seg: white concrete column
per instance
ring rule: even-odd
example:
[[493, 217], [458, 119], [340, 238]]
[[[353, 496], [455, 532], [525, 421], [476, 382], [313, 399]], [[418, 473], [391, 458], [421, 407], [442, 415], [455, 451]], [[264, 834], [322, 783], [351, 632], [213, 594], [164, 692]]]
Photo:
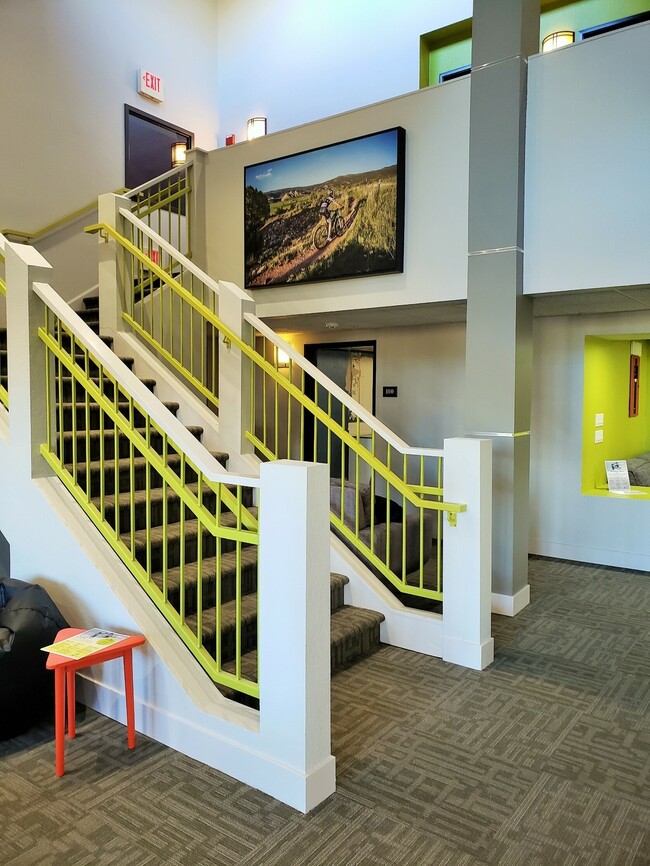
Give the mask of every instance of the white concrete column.
[[194, 148], [188, 154], [187, 163], [192, 166], [190, 203], [188, 216], [190, 231], [190, 249], [192, 262], [204, 271], [207, 267], [206, 236], [206, 178], [208, 162], [208, 152], [199, 148]]
[[[250, 403], [252, 364], [235, 345], [219, 337], [219, 368], [218, 372], [219, 392], [219, 431], [228, 449], [237, 454], [249, 454], [253, 452], [253, 446], [246, 438], [246, 431], [249, 425], [251, 409]], [[219, 280], [219, 317], [237, 337], [249, 343], [250, 326], [244, 321], [244, 313], [255, 313], [255, 304], [248, 294], [232, 283]]]
[[[100, 333], [105, 336], [114, 336], [120, 331], [125, 330], [122, 318], [123, 306], [123, 285], [132, 283], [131, 269], [125, 266], [119, 245], [112, 237], [106, 240], [99, 238], [99, 305]], [[121, 219], [118, 209], [125, 207], [130, 209], [132, 203], [127, 198], [109, 193], [98, 197], [98, 223], [104, 223], [117, 230], [121, 229]]]
[[491, 635], [492, 489], [492, 465], [491, 440], [454, 438], [444, 440], [444, 497], [446, 501], [466, 504], [468, 510], [458, 514], [456, 526], [445, 525], [443, 549], [443, 660], [482, 671], [494, 658], [494, 644]]
[[20, 466], [19, 471], [26, 484], [29, 478], [43, 477], [54, 474], [40, 454], [40, 446], [47, 438], [45, 347], [38, 335], [38, 328], [44, 325], [44, 304], [32, 290], [33, 282], [51, 282], [52, 267], [34, 247], [20, 244], [5, 243], [5, 279], [7, 286], [7, 356], [10, 400], [9, 423], [10, 438], [15, 442], [15, 459]]
[[282, 799], [306, 813], [335, 791], [335, 758], [331, 755], [329, 531], [329, 474], [326, 465], [279, 461], [261, 465], [259, 608], [260, 737], [264, 750], [282, 765], [292, 769], [290, 784], [294, 787]]

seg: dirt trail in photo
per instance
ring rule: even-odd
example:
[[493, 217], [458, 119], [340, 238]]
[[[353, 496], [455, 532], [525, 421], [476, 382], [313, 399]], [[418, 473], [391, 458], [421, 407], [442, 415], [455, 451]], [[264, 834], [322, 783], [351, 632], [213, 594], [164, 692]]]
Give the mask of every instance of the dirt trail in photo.
[[359, 203], [356, 199], [352, 204], [352, 209], [346, 220], [343, 234], [335, 238], [320, 250], [313, 248], [294, 258], [288, 263], [268, 269], [253, 282], [254, 285], [267, 285], [277, 282], [285, 282], [290, 277], [298, 274], [313, 263], [330, 254], [339, 246], [344, 239], [358, 212]]

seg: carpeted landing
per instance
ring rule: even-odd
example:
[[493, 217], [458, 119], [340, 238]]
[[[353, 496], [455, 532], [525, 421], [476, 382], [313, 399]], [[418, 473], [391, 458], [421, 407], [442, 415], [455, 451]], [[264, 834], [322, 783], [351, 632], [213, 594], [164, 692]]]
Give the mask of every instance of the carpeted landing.
[[530, 561], [531, 605], [516, 618], [492, 617], [497, 658], [484, 673], [464, 670], [434, 659], [387, 646], [332, 679], [333, 751], [337, 758], [337, 793], [306, 817], [231, 779], [141, 736], [134, 753], [124, 749], [124, 728], [89, 711], [79, 718], [79, 738], [68, 746], [66, 776], [55, 778], [52, 722], [43, 724], [21, 737], [0, 744], [0, 804], [3, 866], [348, 866], [647, 866], [650, 862], [650, 575], [535, 558]]

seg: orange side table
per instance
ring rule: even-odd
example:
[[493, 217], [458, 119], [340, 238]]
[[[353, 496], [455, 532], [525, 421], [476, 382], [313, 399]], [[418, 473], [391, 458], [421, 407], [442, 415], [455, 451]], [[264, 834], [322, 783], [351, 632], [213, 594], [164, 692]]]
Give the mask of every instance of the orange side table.
[[[121, 657], [123, 661], [125, 689], [128, 749], [135, 749], [135, 729], [132, 655], [132, 649], [145, 643], [145, 637], [137, 635], [128, 637], [112, 645], [79, 659], [73, 659], [49, 652], [46, 664], [47, 670], [54, 670], [55, 678], [55, 733], [56, 755], [56, 775], [61, 777], [64, 773], [65, 723], [66, 687], [67, 685], [68, 735], [71, 740], [76, 736], [75, 717], [75, 671]], [[86, 630], [78, 628], [64, 628], [57, 633], [55, 642], [70, 639]]]

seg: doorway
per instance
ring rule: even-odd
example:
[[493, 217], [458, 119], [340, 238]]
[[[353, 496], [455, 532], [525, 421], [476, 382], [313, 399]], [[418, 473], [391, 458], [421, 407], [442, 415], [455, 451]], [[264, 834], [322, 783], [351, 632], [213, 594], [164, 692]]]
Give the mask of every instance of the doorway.
[[147, 114], [129, 105], [125, 105], [125, 187], [132, 189], [168, 171], [173, 167], [171, 153], [172, 145], [179, 142], [185, 143], [188, 150], [193, 147], [194, 137], [193, 133], [180, 127], [168, 123], [155, 116]]
[[[359, 402], [362, 407], [373, 414], [375, 410], [376, 370], [376, 340], [332, 343], [308, 344], [304, 346], [304, 357], [315, 366], [343, 390]], [[328, 453], [331, 478], [344, 478], [348, 476], [348, 468], [342, 461], [341, 443], [337, 437], [330, 436], [326, 427], [319, 422], [314, 432], [314, 419], [308, 416], [305, 426], [305, 459], [328, 463]], [[316, 389], [314, 379], [306, 379], [306, 394], [324, 411], [330, 410], [332, 417], [356, 435], [358, 419], [348, 411], [344, 411], [343, 404], [334, 397], [329, 404], [328, 394], [321, 389]]]

